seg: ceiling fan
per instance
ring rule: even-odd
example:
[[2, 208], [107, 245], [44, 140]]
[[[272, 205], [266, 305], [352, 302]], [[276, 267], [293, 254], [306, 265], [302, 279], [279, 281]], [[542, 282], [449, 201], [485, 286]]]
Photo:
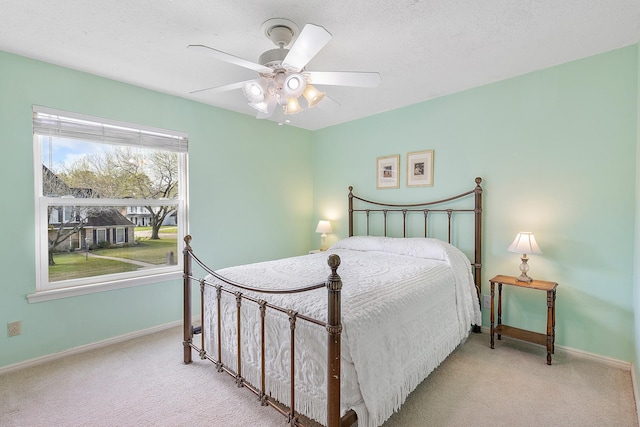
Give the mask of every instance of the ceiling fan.
[[[277, 47], [261, 54], [257, 63], [243, 59], [205, 45], [188, 45], [189, 49], [199, 51], [223, 61], [256, 71], [260, 75], [256, 78], [226, 85], [196, 90], [190, 93], [204, 92], [217, 93], [241, 89], [250, 106], [258, 111], [257, 118], [262, 119], [271, 117], [277, 109], [281, 108], [284, 114], [294, 114], [302, 111], [299, 101], [300, 96], [306, 98], [308, 109], [317, 105], [331, 108], [339, 105], [313, 85], [349, 86], [371, 88], [377, 87], [382, 82], [378, 72], [347, 72], [335, 71], [331, 72], [309, 71], [305, 68], [309, 62], [330, 40], [332, 36], [325, 28], [312, 24], [306, 24], [301, 32], [296, 24], [287, 19], [275, 18], [263, 23], [261, 30]], [[294, 40], [290, 48], [285, 48]]]

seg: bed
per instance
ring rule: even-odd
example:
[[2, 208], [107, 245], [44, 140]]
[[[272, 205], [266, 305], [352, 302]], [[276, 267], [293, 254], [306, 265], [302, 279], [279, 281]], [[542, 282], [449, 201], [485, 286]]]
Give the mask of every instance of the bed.
[[[352, 425], [357, 421], [359, 427], [379, 426], [400, 408], [407, 396], [473, 331], [479, 332], [481, 317], [479, 301], [481, 264], [482, 180], [477, 177], [472, 190], [441, 200], [407, 204], [375, 202], [355, 195], [350, 186], [348, 197], [349, 235], [324, 252], [213, 271], [193, 253], [191, 236], [185, 237], [184, 264], [184, 363], [191, 363], [194, 349], [202, 359], [212, 361], [219, 371], [233, 375], [239, 387], [246, 387], [258, 396], [261, 403], [275, 408], [294, 426], [324, 425], [334, 427]], [[200, 326], [194, 326], [192, 321], [191, 294], [193, 282], [200, 284]], [[203, 270], [201, 278], [193, 274], [193, 262]], [[458, 216], [473, 225], [459, 226]]]

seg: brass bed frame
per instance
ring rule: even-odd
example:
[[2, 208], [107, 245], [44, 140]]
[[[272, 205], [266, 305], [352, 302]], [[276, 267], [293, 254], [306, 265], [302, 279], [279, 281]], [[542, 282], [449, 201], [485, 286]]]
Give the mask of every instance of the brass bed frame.
[[[341, 417], [340, 413], [341, 337], [341, 296], [342, 282], [337, 270], [340, 264], [339, 255], [331, 254], [327, 261], [331, 272], [325, 282], [290, 290], [268, 290], [252, 288], [224, 278], [208, 267], [193, 252], [191, 245], [192, 236], [185, 236], [183, 287], [184, 309], [183, 334], [184, 364], [192, 363], [192, 350], [197, 351], [201, 359], [213, 362], [219, 372], [225, 372], [235, 378], [238, 387], [246, 387], [258, 396], [262, 405], [273, 407], [284, 416], [291, 425], [305, 427], [319, 425], [295, 410], [295, 334], [297, 321], [305, 321], [327, 329], [327, 427], [343, 427], [353, 425], [358, 418], [352, 409]], [[473, 257], [474, 281], [479, 301], [481, 292], [482, 222], [482, 178], [476, 178], [474, 189], [448, 198], [424, 203], [394, 204], [371, 201], [353, 194], [353, 188], [349, 186], [348, 203], [349, 237], [354, 236], [354, 214], [364, 214], [366, 234], [370, 236], [371, 216], [382, 214], [383, 236], [387, 236], [389, 217], [402, 215], [402, 237], [407, 237], [408, 217], [411, 213], [424, 216], [423, 236], [428, 238], [429, 222], [433, 214], [445, 214], [447, 223], [447, 241], [452, 244], [453, 217], [459, 213], [472, 213], [474, 218]], [[274, 310], [285, 314], [289, 318], [290, 330], [290, 402], [284, 404], [265, 394], [265, 314], [267, 310]], [[260, 332], [261, 336], [261, 377], [259, 385], [252, 384], [242, 376], [241, 325], [240, 308], [243, 304], [255, 304], [259, 308], [261, 316]], [[328, 304], [326, 321], [304, 316], [290, 307], [280, 307], [269, 303], [265, 300], [246, 295], [242, 291], [264, 294], [283, 294], [304, 292], [327, 287]], [[223, 292], [235, 296], [237, 309], [237, 370], [230, 368], [221, 358], [221, 340], [220, 305]], [[218, 325], [217, 332], [217, 355], [210, 355], [205, 351], [204, 320], [204, 291], [206, 285], [216, 288]], [[200, 283], [200, 307], [201, 313], [200, 326], [193, 326], [191, 301], [192, 297], [191, 287], [194, 281]], [[197, 263], [203, 270], [229, 286], [218, 285], [193, 275], [193, 262]], [[473, 198], [473, 208], [464, 208], [453, 204]], [[201, 334], [200, 346], [193, 341], [196, 334]], [[354, 200], [366, 207], [354, 209]], [[474, 325], [473, 332], [480, 332], [480, 325]], [[443, 207], [450, 202], [453, 207]]]

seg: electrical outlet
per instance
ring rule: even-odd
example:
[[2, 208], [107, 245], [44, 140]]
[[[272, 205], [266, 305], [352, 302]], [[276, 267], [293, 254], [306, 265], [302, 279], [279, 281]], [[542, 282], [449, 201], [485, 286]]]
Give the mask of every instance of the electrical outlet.
[[16, 336], [21, 334], [21, 321], [14, 321], [16, 322], [12, 322], [8, 323], [8, 336], [11, 337]]
[[491, 296], [489, 295], [483, 295], [483, 307], [486, 308], [490, 308], [491, 306]]

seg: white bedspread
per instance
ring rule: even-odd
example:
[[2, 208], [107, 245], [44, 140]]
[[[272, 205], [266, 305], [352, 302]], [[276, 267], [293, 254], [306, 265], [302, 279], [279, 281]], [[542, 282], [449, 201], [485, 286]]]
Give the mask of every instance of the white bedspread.
[[[445, 242], [434, 239], [398, 239], [378, 237], [352, 237], [339, 242], [327, 252], [218, 270], [219, 274], [232, 280], [253, 287], [284, 289], [300, 287], [325, 281], [331, 271], [325, 261], [330, 253], [337, 253], [343, 261], [337, 272], [343, 280], [342, 299], [342, 363], [341, 404], [343, 412], [351, 408], [357, 412], [359, 427], [379, 426], [399, 409], [409, 393], [425, 378], [467, 337], [471, 324], [481, 324], [481, 314], [468, 260], [459, 250]], [[296, 331], [296, 410], [323, 423], [326, 417], [326, 332], [323, 328], [298, 321]], [[289, 402], [289, 323], [286, 316], [277, 313], [267, 315], [268, 362], [267, 389], [272, 396], [285, 403]], [[242, 307], [243, 362], [242, 375], [255, 385], [260, 385], [260, 349], [259, 312], [246, 302]], [[326, 321], [327, 291], [321, 289], [305, 294], [259, 296], [273, 304], [294, 309], [300, 313]], [[222, 339], [223, 362], [235, 369], [236, 321], [235, 297], [226, 296], [222, 319], [223, 329], [227, 332]], [[205, 335], [208, 339], [205, 348], [209, 354], [215, 355], [217, 347], [215, 305], [215, 290], [207, 286], [205, 306]], [[275, 322], [280, 322], [285, 328], [276, 329]], [[248, 328], [249, 322], [255, 322], [255, 327]]]

